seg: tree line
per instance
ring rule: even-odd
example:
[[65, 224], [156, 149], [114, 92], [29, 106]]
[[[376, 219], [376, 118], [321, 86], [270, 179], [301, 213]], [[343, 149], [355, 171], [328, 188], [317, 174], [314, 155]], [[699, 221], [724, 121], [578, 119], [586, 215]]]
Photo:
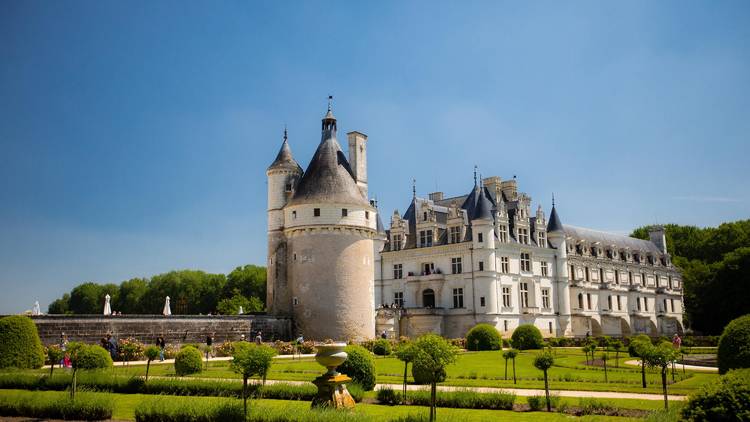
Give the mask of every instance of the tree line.
[[117, 284], [113, 283], [101, 284], [93, 282], [82, 283], [50, 304], [48, 310], [49, 314], [102, 314], [105, 295], [109, 294], [112, 310], [127, 314], [162, 314], [166, 295], [170, 297], [172, 314], [237, 314], [241, 305], [244, 312], [260, 312], [265, 309], [266, 287], [266, 268], [253, 265], [246, 265], [236, 268], [228, 274], [213, 274], [197, 270], [187, 270], [173, 271], [146, 278], [134, 278]]
[[[665, 226], [668, 252], [672, 255], [672, 261], [683, 273], [683, 290], [686, 320], [690, 327], [697, 332], [708, 335], [718, 335], [730, 321], [742, 315], [750, 313], [750, 220], [741, 220], [736, 222], [724, 223], [717, 227], [700, 228], [695, 226], [686, 226], [671, 224]], [[642, 239], [649, 239], [648, 227], [639, 227], [630, 236]]]

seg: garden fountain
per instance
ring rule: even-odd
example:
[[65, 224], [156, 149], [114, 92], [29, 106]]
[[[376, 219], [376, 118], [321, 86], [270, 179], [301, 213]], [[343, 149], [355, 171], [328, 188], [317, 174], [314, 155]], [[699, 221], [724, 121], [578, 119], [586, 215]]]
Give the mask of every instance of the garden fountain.
[[344, 350], [346, 343], [327, 343], [316, 345], [317, 351], [315, 358], [317, 362], [328, 369], [326, 373], [316, 378], [313, 382], [318, 388], [317, 396], [312, 400], [312, 407], [325, 407], [337, 409], [347, 409], [352, 408], [356, 405], [354, 400], [348, 391], [345, 384], [351, 381], [351, 378], [336, 371], [336, 368], [344, 362], [347, 358], [347, 354]]

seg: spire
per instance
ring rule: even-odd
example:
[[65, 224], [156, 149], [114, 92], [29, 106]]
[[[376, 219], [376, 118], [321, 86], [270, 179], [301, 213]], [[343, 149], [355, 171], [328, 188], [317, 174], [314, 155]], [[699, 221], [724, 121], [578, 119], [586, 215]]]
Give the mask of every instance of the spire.
[[474, 165], [474, 183], [475, 189], [478, 185], [477, 184], [477, 172], [478, 166], [476, 165]]
[[547, 233], [559, 232], [563, 232], [563, 226], [556, 210], [554, 202], [554, 195], [553, 198], [553, 203], [547, 227]]
[[476, 204], [472, 218], [474, 220], [479, 219], [483, 219], [492, 220], [492, 204], [485, 194], [484, 189], [480, 188], [478, 191], [478, 195]]
[[302, 171], [302, 169], [293, 157], [291, 149], [288, 142], [288, 134], [287, 129], [285, 124], [282, 145], [273, 163], [269, 166], [268, 170], [277, 169], [286, 169], [297, 170]]
[[321, 141], [325, 140], [331, 137], [335, 137], [337, 128], [337, 123], [335, 118], [332, 112], [332, 106], [333, 96], [329, 95], [328, 98], [328, 107], [327, 112], [322, 120], [322, 137]]
[[416, 179], [413, 178], [412, 181], [412, 186], [413, 200], [416, 199]]

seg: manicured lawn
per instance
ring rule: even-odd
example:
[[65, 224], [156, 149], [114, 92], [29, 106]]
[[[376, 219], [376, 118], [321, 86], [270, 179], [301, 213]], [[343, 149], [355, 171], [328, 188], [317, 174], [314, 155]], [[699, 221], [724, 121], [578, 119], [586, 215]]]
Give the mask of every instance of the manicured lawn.
[[[537, 412], [523, 412], [482, 410], [448, 409], [439, 408], [438, 413], [439, 420], [460, 420], [464, 422], [482, 422], [490, 420], [525, 421], [557, 421], [570, 420], [570, 416], [555, 413]], [[369, 404], [358, 404], [355, 411], [372, 417], [376, 420], [388, 420], [409, 415], [427, 415], [427, 408], [412, 406], [385, 406]], [[150, 396], [138, 394], [107, 394], [115, 402], [114, 420], [134, 420], [135, 407], [143, 400]], [[266, 409], [283, 409], [291, 415], [296, 411], [309, 408], [309, 402], [297, 401], [269, 400], [259, 400], [250, 403], [250, 412], [262, 412]], [[584, 421], [602, 421], [615, 420], [620, 421], [637, 420], [630, 418], [626, 418], [587, 416], [578, 419]], [[36, 394], [51, 395], [65, 395], [65, 392], [40, 392]], [[209, 397], [193, 397], [192, 400], [202, 400], [209, 401], [220, 399]], [[6, 394], [18, 390], [0, 390], [0, 395]]]
[[[604, 383], [604, 368], [586, 365], [583, 353], [576, 349], [555, 349], [556, 362], [549, 372], [551, 389], [570, 390], [661, 393], [660, 377], [656, 370], [647, 369], [647, 389], [641, 388], [640, 368], [624, 365], [624, 361], [632, 359], [622, 352], [619, 358], [619, 368], [615, 367], [614, 355], [608, 365], [608, 383]], [[527, 351], [520, 353], [516, 360], [517, 385], [512, 382], [512, 366], [510, 360], [508, 371], [509, 380], [504, 380], [504, 362], [500, 351], [461, 353], [457, 363], [448, 367], [448, 378], [443, 385], [462, 386], [475, 386], [507, 388], [543, 388], [542, 373], [534, 368], [532, 364], [536, 351]], [[308, 381], [324, 371], [312, 358], [298, 360], [276, 360], [268, 379]], [[676, 382], [668, 387], [671, 394], [690, 394], [703, 385], [717, 379], [719, 375], [689, 371], [684, 379], [678, 364]], [[403, 375], [403, 363], [392, 357], [376, 359], [377, 382], [399, 384]], [[228, 369], [228, 362], [211, 362], [207, 371], [191, 376], [211, 378], [240, 378]], [[152, 365], [150, 374], [162, 376], [175, 376], [173, 365]], [[116, 373], [141, 375], [145, 370], [143, 366], [117, 367]], [[413, 381], [409, 372], [409, 383]]]

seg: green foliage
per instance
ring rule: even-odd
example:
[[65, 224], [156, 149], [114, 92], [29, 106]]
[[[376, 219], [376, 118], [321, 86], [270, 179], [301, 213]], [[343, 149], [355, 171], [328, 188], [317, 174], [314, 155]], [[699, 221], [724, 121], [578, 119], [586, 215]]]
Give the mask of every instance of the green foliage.
[[264, 305], [262, 301], [256, 297], [246, 297], [240, 294], [238, 289], [235, 289], [233, 296], [220, 300], [217, 306], [217, 310], [220, 314], [227, 315], [238, 315], [241, 306], [244, 313], [255, 312], [262, 312], [264, 309]]
[[[543, 410], [546, 405], [546, 397], [539, 395], [535, 395], [533, 396], [528, 396], [526, 399], [531, 411], [539, 411]], [[550, 396], [551, 407], [557, 408], [559, 406], [560, 400], [559, 396]]]
[[628, 350], [629, 356], [634, 357], [640, 357], [639, 350], [646, 346], [651, 346], [651, 341], [650, 337], [644, 334], [642, 334], [630, 339], [628, 346]]
[[135, 416], [136, 422], [239, 422], [246, 421], [242, 403], [231, 399], [225, 399], [211, 402], [163, 397], [145, 399], [135, 409]]
[[159, 347], [153, 346], [148, 346], [144, 351], [144, 353], [143, 353], [147, 360], [151, 361], [154, 360], [159, 357], [160, 351]]
[[385, 339], [377, 339], [373, 344], [373, 348], [372, 350], [375, 355], [382, 356], [387, 356], [391, 354], [392, 350], [391, 345], [389, 341]]
[[348, 356], [345, 362], [336, 369], [338, 371], [351, 377], [353, 381], [359, 383], [361, 387], [367, 391], [372, 391], [375, 385], [376, 377], [375, 362], [373, 356], [368, 350], [361, 346], [353, 345], [349, 345], [345, 349]]
[[423, 366], [420, 361], [414, 361], [412, 367], [412, 375], [415, 384], [423, 385], [430, 384], [434, 380], [437, 384], [445, 381], [447, 377], [447, 373], [445, 369], [440, 370], [436, 372], [431, 371], [428, 367]]
[[725, 328], [723, 333], [720, 338], [717, 353], [719, 372], [723, 374], [732, 369], [750, 367], [750, 313], [734, 320], [729, 323]]
[[579, 401], [580, 415], [610, 415], [617, 412], [619, 410], [614, 406], [610, 405], [610, 404], [603, 401], [592, 398], [580, 398]]
[[57, 299], [50, 303], [48, 307], [48, 314], [66, 314], [70, 312], [69, 308], [70, 294], [65, 292], [61, 298]]
[[[747, 313], [746, 305], [750, 299], [746, 276], [750, 268], [750, 220], [741, 220], [735, 222], [725, 223], [715, 228], [703, 228], [670, 224], [665, 226], [668, 251], [673, 255], [673, 263], [682, 270], [684, 287], [685, 313], [693, 329], [708, 334], [719, 334], [725, 325], [733, 319]], [[648, 240], [648, 227], [642, 227], [635, 230], [630, 236]]]
[[410, 342], [403, 342], [399, 344], [394, 353], [397, 359], [403, 362], [408, 363], [412, 362], [415, 356], [418, 351], [414, 343]]
[[750, 369], [743, 369], [739, 370], [733, 370], [720, 377], [719, 382], [707, 384], [699, 393], [691, 397], [682, 412], [683, 419], [687, 421], [750, 421]]
[[64, 356], [62, 349], [57, 345], [52, 345], [45, 347], [45, 349], [47, 360], [51, 367], [51, 373], [55, 365], [59, 365]]
[[71, 365], [75, 369], [91, 370], [96, 369], [102, 369], [111, 367], [113, 364], [110, 354], [103, 348], [97, 345], [91, 345], [75, 342], [68, 343], [68, 350], [70, 354]]
[[537, 355], [534, 359], [533, 363], [534, 367], [540, 370], [546, 371], [553, 366], [554, 362], [554, 357], [551, 352], [547, 351], [543, 351]]
[[75, 401], [63, 393], [20, 392], [4, 392], [0, 397], [0, 415], [7, 416], [20, 416], [29, 418], [75, 420], [102, 420], [111, 418], [114, 407], [114, 401], [105, 396], [101, 395], [82, 393], [76, 396]]
[[256, 345], [255, 343], [241, 342], [237, 342], [234, 346], [233, 358], [230, 364], [230, 368], [235, 372], [247, 378], [257, 375], [264, 379], [267, 375], [273, 363], [273, 358], [277, 353], [275, 349], [266, 345]]
[[13, 367], [22, 369], [39, 368], [44, 364], [44, 349], [41, 343], [36, 326], [30, 318], [23, 316], [14, 315], [0, 319], [0, 368], [6, 368]]
[[[515, 394], [502, 392], [492, 393], [480, 393], [467, 389], [462, 389], [448, 392], [443, 391], [437, 392], [436, 403], [438, 407], [453, 408], [476, 409], [508, 410], [512, 410], [516, 398]], [[404, 404], [404, 400], [401, 394], [390, 388], [382, 388], [377, 391], [377, 399], [381, 404], [390, 405]], [[422, 406], [426, 406], [430, 405], [430, 394], [429, 390], [419, 390], [410, 392], [408, 403], [412, 405]]]
[[511, 337], [511, 343], [514, 348], [521, 350], [536, 349], [540, 349], [544, 346], [542, 334], [538, 328], [531, 324], [523, 324], [515, 329]]
[[679, 351], [675, 349], [669, 341], [662, 341], [658, 346], [645, 347], [640, 350], [639, 353], [649, 367], [665, 369], [675, 360], [679, 357]]
[[401, 395], [390, 387], [385, 387], [377, 390], [376, 397], [380, 404], [389, 405], [396, 405], [402, 403], [402, 399]]
[[418, 338], [414, 344], [417, 351], [414, 358], [412, 372], [416, 383], [438, 383], [444, 381], [446, 376], [445, 366], [456, 362], [458, 353], [458, 349], [440, 336], [433, 334], [427, 334]]
[[489, 324], [478, 324], [468, 331], [466, 338], [466, 345], [469, 350], [477, 351], [490, 350], [499, 350], [501, 347], [501, 338], [500, 334], [495, 327]]
[[200, 351], [194, 347], [188, 346], [181, 349], [176, 356], [174, 364], [176, 375], [181, 376], [188, 375], [201, 372], [203, 367], [202, 362], [202, 356]]

